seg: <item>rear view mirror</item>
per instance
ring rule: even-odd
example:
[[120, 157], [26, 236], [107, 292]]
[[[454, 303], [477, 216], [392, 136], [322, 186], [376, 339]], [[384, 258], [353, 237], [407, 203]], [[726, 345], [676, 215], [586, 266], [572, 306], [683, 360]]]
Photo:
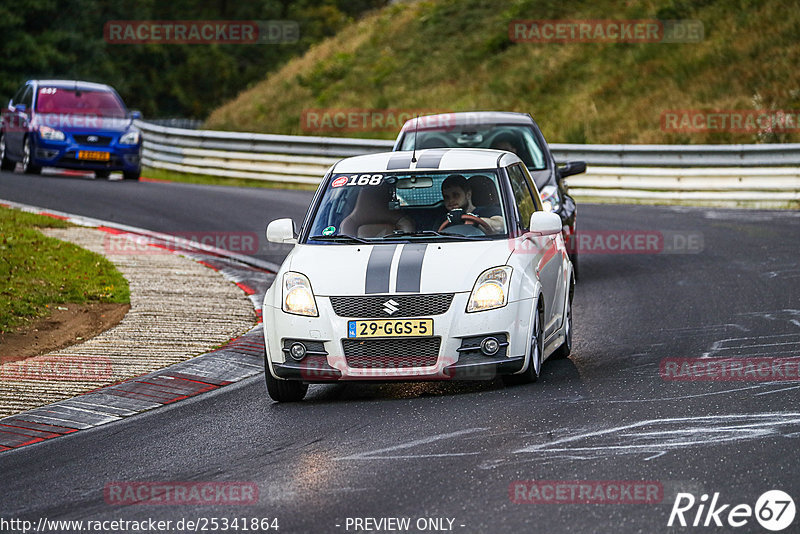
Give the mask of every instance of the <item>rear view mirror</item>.
[[25, 104], [16, 104], [14, 107], [14, 111], [20, 113], [25, 113], [27, 108]]
[[558, 168], [561, 179], [573, 175], [583, 173], [586, 171], [586, 162], [582, 161], [569, 161], [571, 162], [566, 162], [564, 166]]
[[288, 218], [274, 220], [268, 224], [266, 232], [267, 240], [272, 243], [287, 244], [292, 244], [296, 242], [294, 236], [294, 223], [292, 219]]
[[130, 112], [130, 115], [131, 119], [135, 120], [139, 120], [142, 118], [142, 114], [141, 112], [137, 110], [134, 110]]
[[530, 232], [540, 236], [557, 234], [561, 232], [562, 228], [562, 222], [560, 216], [551, 212], [537, 211], [532, 214], [530, 221]]

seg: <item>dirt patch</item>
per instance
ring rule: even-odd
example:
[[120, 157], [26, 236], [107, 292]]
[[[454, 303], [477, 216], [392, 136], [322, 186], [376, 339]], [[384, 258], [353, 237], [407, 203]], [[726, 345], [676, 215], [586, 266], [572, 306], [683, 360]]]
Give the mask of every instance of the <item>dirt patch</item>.
[[19, 331], [0, 335], [0, 364], [48, 353], [89, 339], [118, 324], [130, 308], [130, 304], [110, 303], [90, 303], [86, 304], [66, 304], [50, 305], [51, 315], [40, 319]]

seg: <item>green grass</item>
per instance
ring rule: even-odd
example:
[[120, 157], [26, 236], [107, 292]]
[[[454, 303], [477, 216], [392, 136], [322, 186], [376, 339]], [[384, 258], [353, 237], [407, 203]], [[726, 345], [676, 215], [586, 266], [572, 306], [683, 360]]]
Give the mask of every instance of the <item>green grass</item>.
[[[562, 2], [551, 0], [431, 0], [393, 4], [344, 28], [337, 35], [317, 45], [212, 113], [205, 126], [212, 129], [311, 135], [301, 127], [302, 112], [312, 108], [484, 110], [489, 109], [528, 112], [537, 120], [549, 142], [610, 143], [718, 143], [799, 142], [800, 133], [761, 134], [720, 132], [702, 133], [666, 132], [661, 129], [661, 113], [667, 110], [800, 110], [800, 38], [800, 11], [793, 0], [647, 0], [620, 3], [609, 0]], [[560, 19], [690, 19], [703, 21], [705, 38], [699, 43], [514, 43], [508, 37], [508, 23], [517, 20]], [[395, 132], [326, 132], [319, 134], [393, 139]]]
[[0, 333], [11, 331], [30, 323], [33, 319], [49, 314], [48, 306], [65, 303], [81, 304], [91, 302], [128, 303], [130, 299], [128, 283], [112, 263], [102, 256], [66, 242], [45, 236], [36, 228], [45, 227], [66, 227], [71, 225], [61, 220], [0, 207]]
[[220, 177], [205, 175], [182, 173], [169, 170], [151, 168], [147, 168], [142, 172], [145, 178], [175, 182], [209, 185], [244, 187], [254, 187], [284, 189], [293, 189], [313, 191], [317, 190], [317, 185], [280, 182], [264, 180], [233, 178]]

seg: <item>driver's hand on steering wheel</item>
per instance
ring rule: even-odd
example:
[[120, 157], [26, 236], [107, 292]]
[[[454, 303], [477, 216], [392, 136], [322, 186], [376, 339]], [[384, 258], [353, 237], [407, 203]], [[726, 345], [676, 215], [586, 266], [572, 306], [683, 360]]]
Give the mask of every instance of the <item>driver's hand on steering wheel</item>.
[[462, 217], [464, 213], [464, 209], [459, 208], [451, 210], [447, 213], [447, 221], [452, 225], [464, 224], [462, 222]]

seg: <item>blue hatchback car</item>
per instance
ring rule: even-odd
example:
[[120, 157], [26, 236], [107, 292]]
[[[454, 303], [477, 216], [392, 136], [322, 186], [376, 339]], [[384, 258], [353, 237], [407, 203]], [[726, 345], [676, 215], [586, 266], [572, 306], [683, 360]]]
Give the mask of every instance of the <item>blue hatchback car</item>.
[[138, 180], [141, 172], [140, 161], [142, 141], [141, 133], [132, 122], [140, 117], [139, 112], [129, 112], [117, 92], [111, 86], [81, 81], [57, 80], [30, 80], [24, 84], [1, 112], [0, 125], [0, 169], [13, 171], [17, 162], [21, 162], [24, 173], [39, 174], [43, 166], [93, 171], [98, 178], [107, 178], [112, 171], [121, 171], [125, 179]]

